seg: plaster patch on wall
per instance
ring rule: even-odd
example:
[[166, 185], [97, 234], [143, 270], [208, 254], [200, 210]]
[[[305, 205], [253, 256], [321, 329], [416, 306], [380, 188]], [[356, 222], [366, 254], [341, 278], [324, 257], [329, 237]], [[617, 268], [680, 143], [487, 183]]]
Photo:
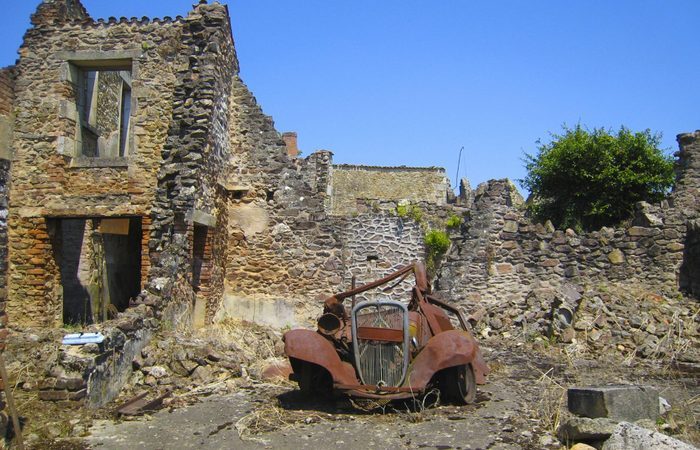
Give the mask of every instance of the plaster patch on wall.
[[249, 204], [232, 207], [229, 216], [229, 222], [230, 226], [240, 228], [244, 233], [247, 238], [255, 234], [263, 232], [268, 227], [269, 221], [269, 216], [267, 211], [260, 207], [250, 204]]
[[292, 303], [287, 299], [256, 296], [251, 297], [235, 295], [227, 292], [224, 296], [222, 304], [214, 317], [214, 322], [220, 322], [227, 318], [232, 318], [244, 320], [277, 328], [281, 328], [293, 326], [297, 324], [294, 307]]

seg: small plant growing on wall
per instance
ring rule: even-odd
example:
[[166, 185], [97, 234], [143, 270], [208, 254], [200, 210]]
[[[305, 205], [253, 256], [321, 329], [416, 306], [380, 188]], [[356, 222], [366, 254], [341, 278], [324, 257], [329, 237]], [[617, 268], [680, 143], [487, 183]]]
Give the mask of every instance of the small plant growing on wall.
[[459, 228], [461, 226], [462, 222], [462, 218], [455, 214], [452, 214], [447, 220], [445, 224], [446, 227], [451, 230], [455, 230]]
[[430, 277], [434, 276], [438, 264], [449, 248], [451, 243], [447, 232], [433, 229], [428, 231], [425, 236], [424, 241], [426, 249], [426, 269]]
[[398, 217], [405, 218], [410, 218], [419, 224], [422, 224], [424, 216], [423, 210], [419, 207], [415, 205], [405, 204], [399, 204], [396, 208], [396, 213]]
[[409, 205], [403, 204], [399, 204], [396, 208], [396, 213], [398, 217], [404, 218], [408, 216], [408, 211]]

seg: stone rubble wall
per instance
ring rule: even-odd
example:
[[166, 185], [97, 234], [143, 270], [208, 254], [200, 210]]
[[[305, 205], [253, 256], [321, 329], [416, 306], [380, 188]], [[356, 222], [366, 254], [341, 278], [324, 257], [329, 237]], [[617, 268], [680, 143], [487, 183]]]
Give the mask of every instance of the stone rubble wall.
[[[377, 280], [414, 261], [422, 261], [424, 257], [423, 230], [418, 222], [392, 215], [375, 213], [346, 218], [338, 221], [338, 225], [341, 230], [341, 239], [343, 252], [342, 283], [343, 289], [350, 288], [353, 275], [358, 286]], [[383, 293], [376, 290], [357, 296], [357, 300], [370, 299], [393, 299], [403, 301], [409, 301], [414, 280], [410, 277], [388, 293]]]
[[[643, 356], [670, 355], [673, 346], [697, 336], [696, 306], [679, 301], [679, 288], [688, 294], [698, 296], [700, 253], [696, 229], [698, 172], [693, 166], [700, 151], [696, 140], [700, 135], [679, 135], [680, 150], [677, 163], [679, 182], [667, 200], [655, 206], [640, 201], [628, 225], [579, 234], [570, 229], [557, 231], [550, 223], [533, 223], [525, 214], [523, 200], [509, 180], [494, 180], [480, 185], [474, 194], [474, 201], [460, 234], [453, 237], [452, 246], [434, 283], [438, 294], [457, 303], [480, 320], [479, 329], [484, 337], [495, 331], [509, 338], [516, 332], [554, 336], [570, 343], [577, 332], [596, 346], [609, 346], [622, 352], [638, 352]], [[697, 358], [689, 352], [684, 356], [674, 354], [674, 358]], [[658, 311], [655, 316], [641, 311]]]
[[318, 169], [330, 165], [330, 152], [319, 152], [303, 160], [292, 160], [287, 154], [286, 147], [271, 118], [265, 115], [252, 94], [240, 79], [235, 79], [231, 104], [231, 116], [229, 132], [235, 167], [227, 181], [234, 194], [229, 200], [229, 244], [227, 248], [226, 290], [224, 304], [207, 311], [209, 320], [230, 315], [231, 309], [254, 308], [258, 300], [273, 306], [262, 314], [283, 325], [291, 320], [286, 312], [293, 311], [300, 302], [300, 298], [313, 299], [321, 293], [327, 293], [342, 281], [337, 269], [341, 266], [341, 244], [339, 232], [329, 220], [324, 209], [326, 191], [323, 180], [316, 176]]
[[320, 313], [322, 298], [350, 287], [352, 275], [356, 275], [358, 285], [379, 278], [412, 261], [423, 257], [422, 232], [416, 224], [408, 223], [400, 226], [396, 218], [383, 211], [373, 211], [357, 216], [332, 216], [328, 214], [329, 199], [328, 190], [336, 174], [330, 151], [318, 151], [303, 159], [289, 157], [284, 143], [271, 118], [265, 115], [248, 88], [236, 78], [231, 103], [230, 139], [234, 157], [234, 170], [227, 182], [236, 195], [229, 198], [229, 244], [227, 250], [226, 279], [223, 305], [208, 305], [207, 320], [212, 321], [232, 316], [266, 323], [281, 327], [310, 320]]
[[684, 133], [677, 136], [680, 150], [675, 153], [676, 159], [676, 184], [672, 198], [674, 208], [680, 216], [691, 219], [700, 217], [700, 208], [697, 207], [700, 202], [700, 130], [690, 133]]
[[[42, 3], [33, 18], [34, 27], [27, 32], [17, 68], [15, 138], [16, 157], [12, 167], [12, 206], [9, 221], [10, 300], [8, 304], [15, 332], [37, 327], [54, 332], [62, 324], [63, 292], [57, 261], [61, 252], [57, 217], [78, 217], [140, 216], [142, 222], [142, 286], [146, 287], [138, 300], [141, 304], [102, 324], [85, 327], [84, 331], [100, 331], [108, 338], [101, 346], [90, 345], [64, 352], [46, 374], [58, 381], [41, 388], [46, 400], [84, 399], [91, 405], [103, 404], [115, 396], [130, 375], [132, 361], [158, 326], [188, 321], [195, 296], [192, 286], [192, 242], [195, 223], [208, 225], [208, 266], [207, 289], [200, 290], [205, 302], [222, 295], [224, 254], [227, 236], [227, 191], [222, 186], [222, 177], [231, 172], [228, 130], [230, 93], [237, 67], [227, 10], [220, 4], [197, 4], [186, 18], [90, 20], [77, 0]], [[132, 59], [132, 151], [124, 161], [79, 158], [74, 138], [77, 122], [75, 89], [68, 60], [99, 58]]]
[[465, 224], [464, 231], [454, 244], [437, 281], [438, 289], [464, 301], [493, 304], [513, 299], [522, 299], [531, 289], [540, 285], [558, 286], [565, 282], [592, 282], [619, 281], [633, 279], [656, 290], [673, 296], [678, 290], [686, 248], [687, 232], [698, 212], [696, 197], [700, 191], [696, 166], [700, 147], [690, 136], [700, 137], [700, 133], [679, 136], [678, 184], [668, 200], [654, 206], [640, 201], [628, 227], [607, 228], [579, 235], [572, 230], [556, 230], [549, 224], [534, 223], [526, 217], [522, 200], [513, 185], [507, 180], [496, 180], [480, 185], [476, 191], [469, 221]]
[[6, 328], [8, 319], [6, 314], [8, 246], [7, 237], [7, 221], [9, 205], [9, 190], [11, 157], [12, 153], [11, 146], [14, 115], [14, 99], [15, 71], [14, 66], [0, 69], [0, 349], [4, 348], [7, 332]]
[[445, 206], [450, 188], [444, 169], [434, 167], [426, 168], [404, 167], [380, 167], [349, 165], [334, 165], [331, 172], [330, 183], [330, 215], [350, 215], [358, 212], [358, 203], [365, 204], [374, 202], [407, 200], [413, 203], [424, 202]]
[[[146, 223], [156, 189], [156, 175], [162, 163], [161, 153], [170, 124], [177, 71], [187, 66], [187, 55], [179, 51], [183, 19], [93, 21], [81, 13], [74, 17], [51, 16], [46, 18], [46, 9], [67, 2], [42, 3], [33, 18], [34, 27], [27, 31], [17, 66], [14, 136], [11, 195], [12, 200], [9, 220], [9, 254], [8, 309], [17, 325], [53, 326], [61, 323], [61, 287], [45, 217], [81, 217], [138, 216]], [[92, 167], [79, 164], [75, 135], [77, 115], [75, 111], [76, 93], [70, 76], [72, 59], [109, 56], [122, 57], [126, 54], [133, 56], [133, 77], [132, 96], [137, 107], [132, 111], [131, 125], [134, 145], [127, 164], [102, 164], [91, 160]], [[83, 11], [77, 2], [69, 2], [73, 11]]]
[[[162, 152], [163, 161], [158, 174], [158, 188], [152, 210], [153, 221], [151, 230], [151, 281], [147, 287], [149, 300], [161, 304], [163, 298], [177, 300], [187, 308], [192, 305], [195, 294], [192, 288], [192, 236], [196, 214], [209, 218], [207, 225], [220, 242], [227, 227], [225, 217], [226, 209], [220, 198], [226, 195], [220, 186], [221, 178], [231, 171], [229, 142], [227, 138], [229, 101], [233, 76], [237, 68], [226, 8], [219, 4], [208, 5], [200, 4], [187, 16], [182, 37], [182, 53], [188, 56], [188, 64], [177, 73], [172, 125]], [[211, 278], [206, 283], [214, 288], [206, 290], [206, 297], [216, 298], [221, 295], [221, 288], [213, 284]], [[213, 257], [219, 264], [223, 259], [221, 246]], [[221, 267], [217, 267], [215, 280], [222, 280]], [[184, 297], [175, 299], [171, 292], [178, 292]]]
[[467, 231], [460, 236], [449, 254], [437, 283], [438, 288], [458, 297], [482, 303], [495, 304], [505, 300], [523, 298], [532, 288], [544, 283], [554, 286], [561, 285], [564, 281], [581, 280], [595, 281], [637, 279], [668, 293], [677, 292], [677, 272], [683, 257], [685, 225], [674, 222], [664, 223], [660, 217], [666, 209], [641, 204], [636, 221], [641, 224], [619, 229], [607, 228], [580, 235], [569, 229], [565, 231], [531, 222], [518, 205], [506, 206], [505, 202], [494, 202], [498, 195], [509, 190], [507, 181], [496, 181], [482, 187], [483, 191], [476, 195], [471, 219], [467, 224]]
[[14, 102], [15, 96], [14, 92], [15, 86], [15, 70], [14, 66], [11, 66], [0, 69], [0, 117], [7, 119], [13, 116]]

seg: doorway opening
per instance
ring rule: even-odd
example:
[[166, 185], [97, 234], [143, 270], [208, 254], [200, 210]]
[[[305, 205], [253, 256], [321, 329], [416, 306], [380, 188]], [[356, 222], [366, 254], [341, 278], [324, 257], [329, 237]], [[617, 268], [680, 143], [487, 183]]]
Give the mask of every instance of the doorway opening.
[[82, 325], [105, 321], [128, 308], [130, 299], [137, 297], [141, 289], [141, 250], [142, 229], [140, 217], [131, 217], [103, 218], [61, 218], [49, 219], [53, 228], [54, 252], [59, 268], [63, 299], [63, 324], [75, 324]]
[[683, 261], [680, 269], [679, 278], [679, 289], [697, 298], [700, 298], [700, 222], [690, 222], [687, 231], [684, 249]]

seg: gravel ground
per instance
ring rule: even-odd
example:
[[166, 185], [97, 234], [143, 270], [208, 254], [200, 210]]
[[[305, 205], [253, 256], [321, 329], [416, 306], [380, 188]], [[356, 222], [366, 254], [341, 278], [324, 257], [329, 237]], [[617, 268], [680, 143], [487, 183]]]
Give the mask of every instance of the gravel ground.
[[572, 358], [570, 354], [552, 348], [549, 355], [519, 348], [511, 349], [502, 347], [483, 349], [493, 372], [488, 378], [488, 384], [480, 386], [476, 403], [465, 406], [448, 405], [428, 407], [403, 403], [393, 403], [369, 412], [357, 408], [345, 399], [318, 402], [308, 401], [291, 385], [280, 386], [253, 382], [231, 394], [209, 396], [194, 404], [127, 421], [98, 420], [94, 422], [89, 435], [83, 442], [87, 448], [100, 449], [138, 448], [143, 449], [197, 448], [208, 449], [233, 448], [322, 448], [337, 447], [357, 449], [383, 448], [496, 449], [564, 449], [553, 434], [557, 424], [565, 418], [565, 387], [576, 385], [618, 383], [637, 383], [655, 386], [676, 407], [666, 431], [680, 434], [682, 438], [698, 443], [698, 400], [700, 391], [697, 375], [672, 373], [667, 368], [638, 363], [626, 364], [622, 361]]

